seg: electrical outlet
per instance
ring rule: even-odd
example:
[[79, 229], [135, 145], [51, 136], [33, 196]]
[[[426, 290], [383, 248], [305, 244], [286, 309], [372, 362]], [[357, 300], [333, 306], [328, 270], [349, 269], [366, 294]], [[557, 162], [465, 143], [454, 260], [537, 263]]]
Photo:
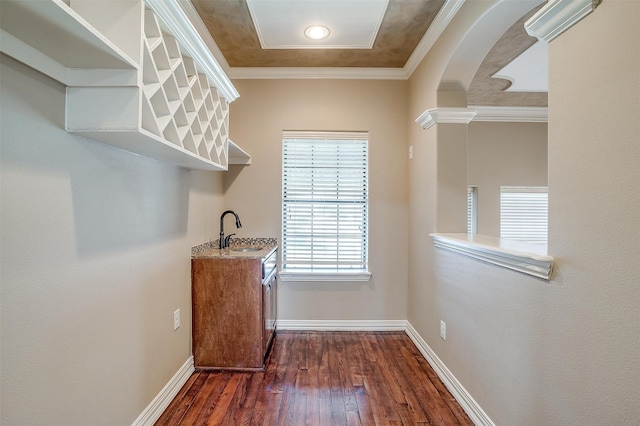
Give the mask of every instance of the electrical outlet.
[[413, 157], [413, 146], [410, 146], [409, 149], [409, 159], [412, 159]]
[[176, 309], [178, 310], [174, 311], [173, 316], [174, 331], [178, 329], [180, 326], [180, 309]]
[[440, 323], [440, 337], [444, 340], [446, 340], [446, 324], [445, 322], [441, 320]]

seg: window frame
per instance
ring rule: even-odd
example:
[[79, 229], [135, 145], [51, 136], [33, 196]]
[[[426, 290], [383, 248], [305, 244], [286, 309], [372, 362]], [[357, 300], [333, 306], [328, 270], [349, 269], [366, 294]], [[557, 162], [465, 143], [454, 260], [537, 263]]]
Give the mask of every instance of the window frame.
[[[369, 132], [350, 132], [284, 131], [282, 135], [282, 157], [281, 184], [282, 188], [281, 199], [282, 226], [281, 233], [282, 248], [281, 253], [281, 269], [278, 275], [282, 281], [296, 281], [300, 282], [313, 281], [367, 281], [372, 277], [368, 269], [368, 246], [369, 240], [368, 217], [369, 195], [368, 178], [369, 152]], [[311, 268], [304, 270], [296, 270], [292, 268], [287, 268], [286, 258], [288, 239], [286, 232], [286, 208], [296, 202], [291, 200], [287, 203], [285, 192], [285, 187], [291, 183], [285, 181], [292, 178], [285, 175], [288, 171], [285, 148], [286, 143], [295, 139], [307, 141], [307, 142], [329, 140], [333, 141], [346, 140], [364, 140], [364, 150], [365, 154], [364, 163], [364, 209], [361, 227], [363, 232], [360, 250], [364, 256], [362, 268], [340, 269], [336, 263], [336, 269], [326, 270], [313, 270], [313, 260], [310, 260]], [[336, 261], [340, 251], [336, 235]], [[361, 204], [357, 201], [346, 204], [356, 205]], [[322, 203], [321, 199], [316, 203], [312, 202], [312, 204]], [[340, 210], [337, 206], [336, 214]], [[310, 248], [313, 249], [313, 241]]]

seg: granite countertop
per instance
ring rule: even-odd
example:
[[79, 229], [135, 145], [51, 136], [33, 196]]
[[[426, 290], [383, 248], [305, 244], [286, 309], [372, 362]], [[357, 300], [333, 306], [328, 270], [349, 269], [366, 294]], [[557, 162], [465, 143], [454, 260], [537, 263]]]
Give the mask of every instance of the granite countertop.
[[[191, 256], [192, 259], [216, 258], [257, 258], [261, 259], [266, 257], [277, 249], [277, 238], [231, 238], [230, 248], [219, 249], [219, 240], [212, 241], [192, 247]], [[257, 247], [261, 250], [243, 252], [238, 250], [247, 247]]]

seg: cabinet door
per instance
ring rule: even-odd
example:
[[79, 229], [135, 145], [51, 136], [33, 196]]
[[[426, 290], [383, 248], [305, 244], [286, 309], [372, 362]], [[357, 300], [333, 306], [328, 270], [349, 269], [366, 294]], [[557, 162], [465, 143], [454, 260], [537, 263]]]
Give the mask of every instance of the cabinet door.
[[264, 360], [264, 352], [262, 339], [264, 326], [262, 313], [261, 264], [260, 259], [245, 259], [193, 259], [192, 264], [193, 341], [194, 360], [196, 368], [261, 368]]
[[277, 314], [277, 276], [275, 273], [271, 281], [270, 298], [271, 310], [270, 308], [271, 315], [270, 319], [271, 321], [271, 334], [275, 333], [276, 328]]
[[268, 346], [270, 337], [269, 328], [269, 322], [268, 318], [271, 316], [270, 309], [271, 308], [269, 299], [271, 291], [270, 282], [269, 281], [262, 284], [262, 318], [263, 322], [262, 341], [263, 356], [265, 357]]
[[263, 346], [265, 357], [271, 340], [275, 331], [276, 313], [276, 288], [277, 284], [275, 273], [269, 281], [263, 284], [263, 322], [264, 326], [263, 337]]

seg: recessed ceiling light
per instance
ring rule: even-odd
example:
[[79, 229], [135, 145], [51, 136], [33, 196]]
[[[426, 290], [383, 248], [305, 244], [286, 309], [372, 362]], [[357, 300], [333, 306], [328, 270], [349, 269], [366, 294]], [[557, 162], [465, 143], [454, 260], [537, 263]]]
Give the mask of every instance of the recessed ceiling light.
[[304, 32], [306, 37], [313, 40], [321, 40], [326, 38], [330, 35], [330, 31], [327, 27], [320, 25], [312, 25], [314, 26], [307, 27]]

